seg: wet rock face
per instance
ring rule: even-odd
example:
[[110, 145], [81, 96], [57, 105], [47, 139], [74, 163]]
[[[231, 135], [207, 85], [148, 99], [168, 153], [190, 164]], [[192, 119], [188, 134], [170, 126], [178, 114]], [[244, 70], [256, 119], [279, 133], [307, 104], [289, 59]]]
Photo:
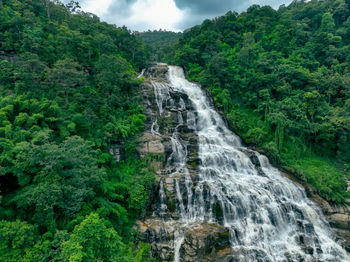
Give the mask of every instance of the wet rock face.
[[[147, 131], [138, 139], [138, 151], [141, 158], [144, 158], [150, 155], [164, 155], [166, 160], [162, 165], [156, 163], [157, 167], [158, 179], [164, 181], [164, 189], [166, 196], [166, 205], [171, 217], [180, 217], [176, 213], [175, 180], [178, 180], [178, 185], [181, 189], [185, 188], [185, 181], [182, 175], [175, 170], [179, 167], [173, 163], [179, 160], [171, 155], [177, 150], [174, 146], [173, 141], [176, 133], [176, 138], [185, 147], [181, 150], [185, 151], [188, 162], [184, 164], [183, 168], [188, 170], [189, 173], [194, 175], [197, 169], [198, 163], [197, 155], [198, 147], [197, 137], [193, 130], [189, 129], [187, 123], [189, 121], [188, 115], [194, 116], [193, 109], [188, 97], [186, 95], [164, 87], [164, 93], [160, 92], [157, 94], [153, 83], [160, 83], [168, 81], [166, 77], [169, 67], [165, 64], [158, 64], [146, 70], [144, 74], [147, 78], [142, 87], [143, 103], [147, 119], [145, 123]], [[153, 206], [152, 211], [157, 213], [159, 210], [159, 198], [158, 203]]]
[[250, 159], [253, 165], [254, 165], [257, 172], [260, 176], [264, 176], [266, 177], [265, 173], [263, 172], [262, 168], [258, 155], [257, 155], [258, 153], [254, 151], [247, 148], [241, 148], [240, 150], [247, 155]]
[[[138, 140], [138, 150], [140, 157], [144, 158], [150, 155], [165, 155], [166, 160], [162, 163], [158, 162], [154, 164], [158, 174], [159, 185], [155, 190], [154, 200], [149, 209], [147, 219], [137, 222], [137, 227], [140, 233], [140, 240], [152, 244], [152, 256], [161, 261], [173, 261], [175, 254], [174, 246], [176, 238], [175, 233], [180, 226], [178, 222], [181, 218], [177, 191], [184, 195], [184, 202], [188, 191], [192, 189], [185, 177], [184, 172], [190, 176], [195, 184], [197, 178], [196, 173], [200, 161], [198, 157], [198, 139], [194, 129], [197, 119], [191, 103], [185, 94], [170, 90], [169, 94], [159, 94], [166, 96], [161, 105], [157, 104], [155, 89], [150, 81], [146, 81], [142, 87], [143, 101], [147, 118], [146, 123], [146, 131]], [[216, 259], [230, 251], [228, 228], [215, 224], [204, 224], [198, 225], [190, 231], [183, 232], [181, 249], [179, 261], [220, 261]], [[147, 70], [144, 75], [151, 81], [159, 82], [166, 81], [167, 66], [158, 65]], [[181, 168], [177, 164], [180, 160], [171, 155], [177, 150], [174, 146], [174, 135], [186, 147], [182, 149], [186, 154], [186, 162]], [[162, 113], [158, 112], [161, 107]]]
[[[302, 185], [305, 189], [308, 195], [322, 210], [327, 220], [332, 228], [335, 235], [337, 239], [344, 247], [350, 253], [350, 207], [348, 204], [340, 205], [328, 202], [315, 193], [313, 189], [307, 184], [301, 181], [298, 174], [294, 174], [291, 172], [286, 173], [284, 172], [280, 172], [285, 176], [289, 178], [297, 183]], [[350, 203], [350, 199], [346, 201]]]

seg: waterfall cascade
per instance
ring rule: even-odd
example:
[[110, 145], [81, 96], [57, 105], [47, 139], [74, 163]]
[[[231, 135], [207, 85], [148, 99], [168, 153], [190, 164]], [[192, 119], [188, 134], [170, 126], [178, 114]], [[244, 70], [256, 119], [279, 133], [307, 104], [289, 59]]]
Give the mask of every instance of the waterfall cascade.
[[[166, 162], [166, 173], [160, 181], [157, 210], [152, 214], [173, 229], [173, 239], [165, 239], [172, 242], [174, 250], [173, 261], [187, 261], [181, 254], [185, 232], [204, 224], [220, 225], [227, 230], [231, 255], [231, 261], [350, 261], [346, 252], [334, 239], [331, 230], [320, 209], [307, 197], [304, 189], [287, 178], [281, 175], [279, 171], [271, 165], [266, 157], [245, 147], [238, 136], [229, 130], [221, 116], [217, 113], [206, 95], [197, 84], [191, 83], [185, 79], [183, 71], [180, 67], [168, 66], [168, 82], [153, 82], [159, 117], [163, 115], [166, 107], [177, 112], [177, 125], [173, 129], [171, 134], [161, 134], [157, 120], [152, 124], [152, 133], [157, 136], [166, 137], [171, 141], [171, 151]], [[196, 134], [198, 146], [196, 153], [198, 165], [194, 176], [188, 169], [188, 158], [187, 143], [178, 132], [185, 128]], [[166, 178], [172, 178], [175, 203], [174, 212], [178, 215], [167, 215], [171, 210], [165, 188]], [[179, 94], [179, 99], [173, 99], [171, 93]]]

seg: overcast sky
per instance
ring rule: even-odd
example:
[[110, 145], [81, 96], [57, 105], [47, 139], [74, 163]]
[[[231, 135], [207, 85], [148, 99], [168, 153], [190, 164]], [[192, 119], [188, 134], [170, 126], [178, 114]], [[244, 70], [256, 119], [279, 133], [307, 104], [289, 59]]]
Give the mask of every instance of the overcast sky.
[[[224, 14], [231, 10], [241, 12], [245, 10], [252, 4], [269, 5], [276, 9], [283, 4], [289, 4], [293, 0], [80, 0], [83, 11], [93, 13], [97, 15], [104, 21], [121, 26], [125, 25], [130, 29], [134, 31], [144, 31], [157, 29], [164, 29], [174, 31], [181, 31], [200, 23], [207, 18], [213, 18]], [[67, 3], [69, 0], [65, 0]]]

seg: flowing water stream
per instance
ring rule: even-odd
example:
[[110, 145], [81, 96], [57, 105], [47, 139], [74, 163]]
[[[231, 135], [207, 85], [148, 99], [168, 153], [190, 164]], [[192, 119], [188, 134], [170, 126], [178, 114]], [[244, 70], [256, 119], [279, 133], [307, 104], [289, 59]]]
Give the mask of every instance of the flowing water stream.
[[[281, 175], [279, 171], [270, 165], [266, 157], [248, 149], [243, 146], [239, 137], [229, 130], [221, 117], [210, 104], [209, 99], [199, 86], [186, 80], [181, 67], [169, 66], [168, 83], [153, 82], [159, 114], [163, 113], [165, 103], [176, 107], [181, 111], [186, 107], [182, 97], [176, 105], [169, 95], [169, 90], [187, 95], [194, 110], [187, 113], [186, 122], [180, 114], [178, 118], [179, 124], [170, 138], [172, 143], [172, 152], [167, 162], [167, 171], [169, 175], [176, 173], [185, 177], [185, 184], [186, 190], [182, 193], [177, 179], [175, 186], [180, 225], [174, 236], [175, 262], [180, 261], [180, 249], [183, 239], [184, 231], [192, 225], [200, 223], [220, 223], [230, 230], [230, 243], [233, 251], [240, 255], [237, 261], [350, 261], [346, 252], [333, 238], [331, 230], [319, 208], [311, 201], [307, 197], [303, 188]], [[198, 136], [198, 156], [200, 162], [195, 183], [192, 179], [186, 167], [187, 155], [186, 147], [179, 135], [177, 128], [185, 123]], [[161, 181], [159, 196], [162, 202], [160, 206], [163, 215], [166, 211], [163, 182]], [[157, 122], [152, 125], [152, 133], [161, 136]], [[249, 151], [256, 156], [256, 161], [252, 161], [248, 155]]]

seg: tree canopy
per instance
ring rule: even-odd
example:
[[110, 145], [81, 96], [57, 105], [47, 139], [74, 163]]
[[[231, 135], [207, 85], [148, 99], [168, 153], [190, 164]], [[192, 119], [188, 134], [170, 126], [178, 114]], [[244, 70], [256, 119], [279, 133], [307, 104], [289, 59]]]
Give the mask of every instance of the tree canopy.
[[163, 30], [156, 30], [152, 31], [148, 30], [149, 31], [138, 33], [138, 34], [145, 44], [149, 45], [151, 49], [152, 53], [151, 57], [149, 58], [153, 61], [160, 62], [162, 58], [163, 54], [167, 53], [169, 46], [171, 46], [175, 44], [181, 36], [183, 34], [180, 32], [175, 32]]

